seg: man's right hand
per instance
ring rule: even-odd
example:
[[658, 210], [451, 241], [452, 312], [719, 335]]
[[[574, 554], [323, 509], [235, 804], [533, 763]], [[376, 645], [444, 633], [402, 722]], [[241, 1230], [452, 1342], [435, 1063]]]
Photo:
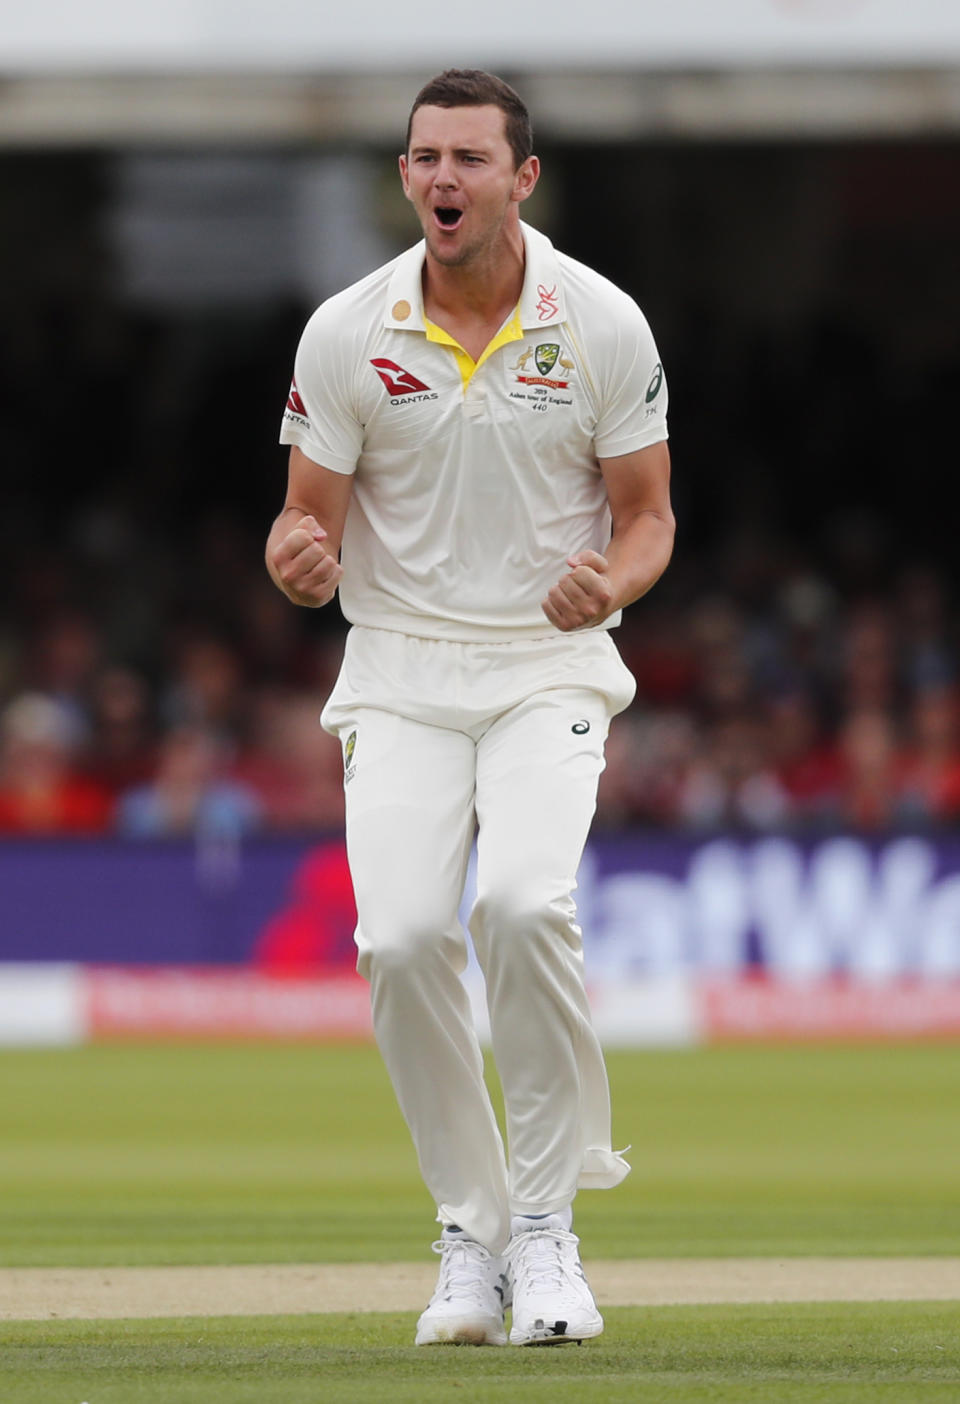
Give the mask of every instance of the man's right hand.
[[290, 600], [299, 605], [315, 608], [326, 604], [333, 598], [343, 573], [337, 557], [329, 551], [326, 544], [327, 534], [312, 515], [306, 515], [284, 536], [268, 548], [268, 563], [275, 581]]

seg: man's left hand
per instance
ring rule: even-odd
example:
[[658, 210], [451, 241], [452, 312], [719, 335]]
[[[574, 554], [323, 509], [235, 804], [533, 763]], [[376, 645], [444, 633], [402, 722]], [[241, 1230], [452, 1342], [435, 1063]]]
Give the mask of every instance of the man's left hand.
[[561, 631], [569, 632], [599, 623], [612, 613], [613, 589], [607, 574], [608, 563], [605, 557], [594, 551], [586, 550], [570, 557], [567, 562], [571, 569], [549, 592], [541, 607], [548, 620]]

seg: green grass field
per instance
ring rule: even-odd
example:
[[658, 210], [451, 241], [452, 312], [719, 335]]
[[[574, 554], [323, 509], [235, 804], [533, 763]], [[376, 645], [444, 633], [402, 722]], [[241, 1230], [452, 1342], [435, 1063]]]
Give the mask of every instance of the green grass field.
[[[195, 1263], [385, 1260], [421, 1257], [433, 1235], [432, 1210], [376, 1050], [368, 1047], [256, 1045], [130, 1045], [0, 1053], [0, 1258], [8, 1264]], [[586, 1193], [577, 1202], [578, 1227], [594, 1257], [960, 1253], [960, 1045], [905, 1046], [740, 1048], [614, 1054], [609, 1058], [617, 1144], [632, 1142], [633, 1173], [616, 1193]]]
[[956, 1305], [930, 1304], [832, 1307], [819, 1304], [791, 1307], [697, 1307], [607, 1311], [607, 1336], [589, 1345], [550, 1350], [418, 1350], [410, 1345], [414, 1315], [332, 1316], [269, 1319], [38, 1324], [4, 1328], [0, 1334], [0, 1380], [4, 1399], [20, 1404], [340, 1404], [499, 1401], [520, 1397], [526, 1404], [550, 1404], [551, 1400], [688, 1404], [692, 1401], [754, 1402], [788, 1401], [956, 1403], [960, 1384]]
[[[69, 1050], [17, 1050], [0, 1053], [0, 1259], [6, 1266], [423, 1260], [435, 1230], [427, 1197], [377, 1054], [367, 1047], [117, 1044]], [[960, 1400], [960, 1303], [802, 1305], [611, 1309], [601, 1342], [553, 1351], [416, 1351], [410, 1344], [414, 1315], [381, 1315], [0, 1324], [0, 1401], [13, 1404], [299, 1404], [303, 1401], [505, 1400], [522, 1387], [524, 1400]], [[611, 1055], [617, 1144], [632, 1141], [633, 1173], [619, 1190], [578, 1199], [577, 1225], [589, 1257], [773, 1255], [939, 1255], [960, 1253], [960, 1046], [921, 1044], [900, 1046], [729, 1048]]]

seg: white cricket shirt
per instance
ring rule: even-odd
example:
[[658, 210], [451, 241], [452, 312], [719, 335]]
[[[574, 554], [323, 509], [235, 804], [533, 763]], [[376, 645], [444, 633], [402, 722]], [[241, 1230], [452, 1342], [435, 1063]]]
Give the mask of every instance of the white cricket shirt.
[[[296, 356], [295, 376], [281, 431], [281, 443], [297, 445], [309, 459], [335, 472], [356, 475], [342, 543], [341, 608], [350, 622], [424, 637], [483, 642], [557, 635], [539, 606], [550, 588], [568, 571], [567, 556], [585, 548], [603, 553], [610, 539], [610, 513], [597, 459], [622, 455], [666, 439], [667, 389], [654, 340], [644, 315], [630, 297], [596, 272], [554, 250], [547, 237], [522, 224], [526, 253], [525, 278], [518, 307], [477, 362], [424, 316], [421, 279], [424, 242], [321, 305], [305, 328]], [[619, 622], [619, 612], [603, 622], [606, 629]]]

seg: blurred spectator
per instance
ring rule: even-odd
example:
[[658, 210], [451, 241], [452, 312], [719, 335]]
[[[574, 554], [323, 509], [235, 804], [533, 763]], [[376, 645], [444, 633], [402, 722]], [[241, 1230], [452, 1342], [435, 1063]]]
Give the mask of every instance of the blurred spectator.
[[914, 697], [909, 720], [909, 752], [905, 762], [900, 811], [904, 819], [931, 822], [955, 820], [960, 813], [960, 714], [957, 691], [952, 686], [926, 687]]
[[754, 689], [747, 646], [747, 635], [744, 616], [732, 598], [719, 593], [714, 593], [699, 600], [692, 609], [687, 626], [698, 667], [698, 678], [696, 698], [701, 713], [707, 719], [718, 719], [726, 716], [742, 714], [751, 704]]
[[42, 835], [65, 834], [95, 834], [108, 828], [112, 806], [109, 794], [94, 781], [80, 774], [75, 764], [76, 730], [74, 718], [62, 703], [39, 693], [23, 693], [8, 704], [0, 718], [0, 832], [7, 834]]
[[259, 800], [250, 787], [227, 776], [228, 751], [221, 739], [209, 728], [188, 724], [174, 728], [163, 740], [155, 779], [122, 795], [117, 810], [117, 828], [124, 837], [153, 838], [192, 835], [207, 838], [240, 838], [259, 829], [263, 816]]
[[779, 672], [770, 679], [772, 692], [805, 691], [821, 710], [827, 701], [831, 675], [835, 667], [840, 604], [836, 592], [816, 570], [807, 565], [789, 570], [778, 593], [777, 602], [781, 647]]
[[933, 689], [945, 687], [956, 680], [956, 656], [949, 637], [948, 609], [943, 582], [930, 566], [917, 566], [905, 572], [899, 583], [896, 605], [903, 644], [904, 672], [908, 686], [914, 689]]
[[793, 691], [772, 697], [768, 704], [768, 752], [771, 765], [787, 800], [793, 822], [802, 824], [819, 820], [828, 812], [840, 785], [840, 760], [835, 746], [823, 736], [815, 707], [811, 697], [803, 691]]
[[905, 775], [905, 760], [893, 720], [886, 711], [874, 706], [853, 711], [842, 726], [839, 738], [840, 761], [839, 784], [833, 808], [833, 817], [837, 822], [863, 830], [878, 830], [895, 822], [902, 814], [901, 799]]
[[344, 645], [344, 632], [331, 634], [322, 633], [305, 640], [297, 661], [296, 686], [299, 690], [322, 703], [330, 694], [339, 673], [342, 661]]
[[99, 627], [91, 618], [74, 610], [64, 609], [53, 616], [36, 636], [28, 658], [28, 686], [58, 701], [72, 729], [74, 741], [85, 740], [89, 731], [91, 691], [94, 677], [101, 658], [103, 645]]
[[897, 653], [893, 617], [878, 599], [857, 607], [848, 618], [842, 646], [841, 702], [845, 712], [885, 711], [892, 712], [900, 701], [897, 672]]
[[157, 760], [157, 744], [152, 720], [149, 688], [144, 678], [133, 670], [119, 665], [106, 667], [93, 684], [91, 704], [91, 736], [85, 751], [85, 772], [114, 795], [149, 780], [154, 772]]
[[294, 681], [303, 651], [303, 642], [296, 610], [289, 609], [289, 603], [263, 572], [263, 578], [251, 581], [246, 590], [243, 602], [244, 633], [241, 642], [245, 672], [259, 684], [281, 685]]
[[658, 708], [685, 705], [694, 693], [698, 676], [698, 666], [686, 618], [680, 608], [655, 598], [648, 607], [645, 603], [642, 617], [627, 615], [622, 623], [622, 636], [616, 639], [621, 652], [636, 679], [639, 702]]
[[320, 727], [321, 701], [314, 694], [264, 691], [258, 695], [254, 708], [254, 727], [251, 746], [243, 753], [233, 773], [258, 793], [269, 826], [282, 830], [341, 829], [344, 821], [343, 767], [340, 742]]
[[611, 723], [605, 749], [605, 766], [600, 776], [597, 796], [596, 825], [601, 828], [622, 828], [638, 821], [643, 816], [644, 800], [644, 789], [638, 724], [628, 713], [614, 717]]
[[245, 716], [246, 698], [241, 664], [236, 651], [223, 639], [210, 634], [189, 635], [176, 650], [172, 673], [162, 704], [164, 720], [170, 726], [191, 725], [203, 726], [213, 729], [225, 739], [235, 737], [241, 732]]
[[714, 723], [708, 732], [704, 749], [685, 780], [679, 799], [678, 813], [681, 820], [690, 827], [765, 830], [784, 826], [790, 818], [789, 796], [766, 760], [761, 723], [752, 713], [744, 712], [730, 715]]
[[700, 742], [696, 726], [691, 714], [673, 708], [646, 717], [637, 735], [641, 770], [639, 815], [647, 823], [659, 826], [671, 826], [680, 822], [683, 800], [692, 770], [699, 754]]

